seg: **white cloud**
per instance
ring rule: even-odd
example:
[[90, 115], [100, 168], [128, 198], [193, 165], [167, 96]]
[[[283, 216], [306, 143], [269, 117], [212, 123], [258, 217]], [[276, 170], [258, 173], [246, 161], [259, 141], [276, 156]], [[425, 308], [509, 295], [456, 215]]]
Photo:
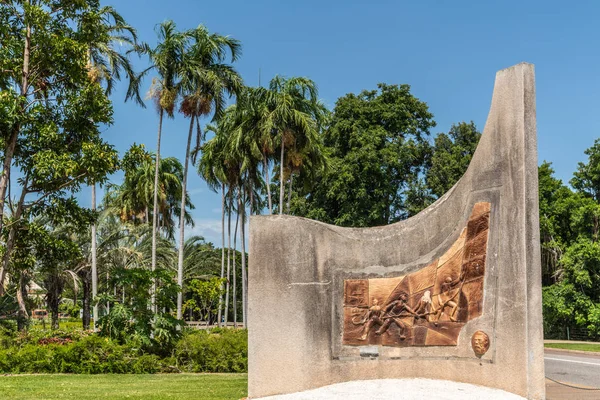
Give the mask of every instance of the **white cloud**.
[[189, 237], [197, 235], [204, 237], [206, 241], [210, 241], [216, 246], [220, 247], [221, 243], [221, 220], [215, 219], [211, 219], [197, 218], [194, 220], [195, 224], [194, 228], [188, 227], [186, 229], [186, 237]]

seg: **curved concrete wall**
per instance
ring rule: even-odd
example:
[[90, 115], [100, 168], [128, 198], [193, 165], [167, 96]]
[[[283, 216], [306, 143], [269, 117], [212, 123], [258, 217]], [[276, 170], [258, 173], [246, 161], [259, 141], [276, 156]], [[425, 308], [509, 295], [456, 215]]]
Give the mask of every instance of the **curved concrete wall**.
[[[302, 218], [287, 216], [253, 216], [250, 221], [249, 278], [249, 397], [256, 397], [300, 391], [339, 382], [362, 379], [419, 377], [451, 380], [499, 388], [532, 399], [544, 399], [543, 341], [542, 324], [534, 70], [533, 65], [523, 63], [497, 73], [490, 112], [479, 144], [468, 170], [456, 185], [433, 205], [410, 219], [387, 226], [371, 228], [342, 228]], [[348, 346], [342, 344], [344, 280], [400, 276], [421, 269], [445, 253], [458, 238], [477, 202], [489, 202], [491, 206], [482, 315], [466, 323], [459, 335], [457, 345], [424, 347]], [[490, 336], [490, 350], [479, 359], [471, 349], [471, 336], [478, 330], [484, 330]]]

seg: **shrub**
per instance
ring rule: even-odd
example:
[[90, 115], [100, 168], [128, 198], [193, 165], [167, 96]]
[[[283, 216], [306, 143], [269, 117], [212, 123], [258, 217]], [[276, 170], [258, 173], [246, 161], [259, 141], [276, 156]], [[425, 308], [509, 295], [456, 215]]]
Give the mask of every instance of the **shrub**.
[[154, 354], [145, 352], [132, 340], [125, 344], [121, 344], [114, 340], [88, 332], [71, 332], [59, 331], [49, 332], [33, 331], [6, 338], [6, 348], [0, 350], [0, 373], [63, 373], [86, 374], [115, 373], [130, 373], [217, 372], [247, 372], [247, 330], [215, 329], [210, 332], [204, 331], [184, 331], [183, 337], [177, 342], [171, 355], [164, 355], [161, 351]]
[[7, 348], [11, 346], [14, 342], [15, 338], [17, 334], [17, 329], [16, 322], [14, 321], [0, 320], [0, 348]]
[[15, 335], [11, 344], [13, 346], [22, 346], [28, 344], [45, 344], [71, 342], [75, 342], [80, 340], [93, 334], [93, 331], [71, 330], [64, 330], [60, 329], [51, 331], [39, 330], [22, 331]]
[[132, 365], [130, 373], [140, 374], [161, 372], [163, 370], [162, 365], [163, 365], [159, 356], [152, 354], [145, 354], [136, 358]]
[[210, 332], [202, 330], [191, 332], [187, 332], [184, 336], [177, 344], [175, 350], [175, 355], [179, 367], [182, 371], [189, 372], [247, 372], [247, 330], [215, 329]]
[[65, 373], [88, 374], [111, 373], [155, 373], [162, 369], [159, 357], [154, 355], [140, 355], [133, 349], [115, 343], [108, 339], [93, 335], [81, 339], [75, 342], [67, 342], [63, 344], [53, 343], [42, 345], [30, 343], [18, 347], [14, 346], [0, 352], [0, 372], [5, 373]]
[[[59, 373], [79, 373], [86, 374], [109, 373], [125, 373], [130, 372], [131, 367], [127, 361], [128, 349], [118, 345], [109, 340], [94, 335], [82, 339], [70, 345], [62, 346], [54, 346], [54, 359]], [[129, 358], [136, 357], [133, 353]]]

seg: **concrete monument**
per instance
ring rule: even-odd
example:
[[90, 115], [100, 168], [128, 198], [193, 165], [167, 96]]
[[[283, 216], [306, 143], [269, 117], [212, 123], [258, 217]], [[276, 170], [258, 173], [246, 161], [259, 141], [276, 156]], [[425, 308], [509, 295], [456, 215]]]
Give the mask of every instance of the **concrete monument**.
[[389, 226], [361, 229], [341, 228], [306, 219], [287, 216], [252, 216], [250, 226], [249, 308], [249, 394], [251, 398], [302, 391], [340, 382], [369, 379], [426, 378], [457, 381], [501, 389], [529, 399], [545, 399], [544, 379], [539, 234], [534, 70], [532, 64], [520, 64], [497, 73], [490, 113], [479, 144], [467, 172], [451, 190], [430, 207], [410, 219]]

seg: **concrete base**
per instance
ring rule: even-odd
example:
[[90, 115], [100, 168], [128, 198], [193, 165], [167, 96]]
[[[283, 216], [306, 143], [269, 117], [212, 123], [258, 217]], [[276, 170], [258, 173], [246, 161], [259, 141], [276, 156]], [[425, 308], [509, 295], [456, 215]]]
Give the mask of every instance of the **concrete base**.
[[391, 399], [404, 400], [478, 400], [482, 399], [489, 400], [523, 400], [523, 397], [500, 390], [469, 384], [442, 380], [420, 379], [384, 379], [376, 380], [354, 381], [331, 385], [312, 390], [282, 395], [260, 398], [266, 400], [380, 400], [387, 400]]

